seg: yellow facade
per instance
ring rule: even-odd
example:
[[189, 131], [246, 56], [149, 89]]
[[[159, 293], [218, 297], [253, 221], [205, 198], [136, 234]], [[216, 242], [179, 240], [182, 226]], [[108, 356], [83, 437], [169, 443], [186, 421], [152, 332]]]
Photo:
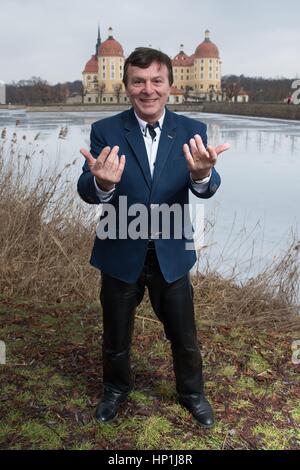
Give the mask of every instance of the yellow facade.
[[112, 36], [112, 29], [109, 28], [107, 40], [101, 43], [100, 38], [100, 31], [98, 34], [98, 41], [96, 45], [96, 53], [86, 65], [83, 75], [84, 103], [124, 103], [128, 102], [122, 81], [124, 64], [125, 60], [122, 47]]
[[[174, 86], [183, 92], [185, 100], [191, 101], [201, 99], [222, 100], [221, 83], [221, 62], [217, 47], [209, 40], [209, 31], [205, 31], [205, 40], [197, 48], [194, 55], [188, 57], [183, 51], [183, 46], [181, 46], [181, 51], [173, 60], [173, 64]], [[83, 74], [84, 103], [129, 103], [122, 80], [125, 58], [124, 58], [122, 46], [112, 37], [112, 31], [110, 27], [108, 38], [104, 43], [96, 46], [96, 53], [87, 64]]]
[[217, 46], [210, 41], [208, 29], [205, 33], [205, 39], [196, 49], [195, 53], [189, 57], [183, 52], [183, 44], [179, 53], [173, 60], [174, 85], [185, 93], [185, 99], [191, 101], [201, 99], [218, 100], [222, 100], [221, 81], [221, 67], [222, 63], [219, 57], [219, 52]]

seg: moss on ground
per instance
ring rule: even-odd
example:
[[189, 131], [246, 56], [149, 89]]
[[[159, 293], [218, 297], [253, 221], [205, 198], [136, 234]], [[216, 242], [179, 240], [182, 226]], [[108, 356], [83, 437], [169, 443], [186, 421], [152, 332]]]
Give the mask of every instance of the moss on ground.
[[136, 438], [136, 449], [143, 450], [156, 449], [160, 449], [162, 441], [166, 435], [171, 434], [172, 430], [172, 426], [170, 422], [165, 418], [161, 416], [151, 416], [142, 423], [141, 427], [138, 432]]
[[[137, 321], [134, 335], [132, 361], [136, 375], [135, 386], [126, 404], [122, 405], [118, 419], [111, 424], [101, 425], [94, 418], [95, 408], [101, 394], [101, 325], [98, 307], [76, 304], [42, 305], [9, 300], [2, 297], [0, 301], [0, 339], [5, 341], [8, 353], [6, 365], [0, 365], [0, 385], [1, 389], [0, 410], [0, 449], [151, 449], [182, 450], [213, 449], [300, 449], [299, 367], [291, 362], [291, 335], [242, 327], [215, 326], [212, 330], [207, 323], [199, 331], [199, 342], [202, 348], [207, 395], [214, 407], [217, 423], [213, 429], [208, 431], [199, 427], [188, 412], [177, 403], [174, 377], [169, 344], [165, 339], [161, 324], [153, 321]], [[146, 301], [139, 309], [140, 316], [155, 319]]]

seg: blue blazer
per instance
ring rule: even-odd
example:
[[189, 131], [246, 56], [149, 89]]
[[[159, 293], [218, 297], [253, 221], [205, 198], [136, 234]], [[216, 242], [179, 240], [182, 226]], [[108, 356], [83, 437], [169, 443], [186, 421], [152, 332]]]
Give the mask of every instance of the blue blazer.
[[[188, 203], [189, 189], [198, 197], [207, 199], [214, 195], [220, 184], [220, 177], [214, 167], [207, 192], [199, 194], [193, 190], [190, 179], [190, 175], [183, 152], [183, 144], [188, 142], [196, 133], [201, 136], [205, 146], [207, 145], [206, 125], [193, 119], [173, 113], [166, 109], [156, 160], [154, 173], [152, 180], [144, 140], [139, 125], [132, 108], [117, 115], [95, 122], [91, 129], [91, 153], [96, 159], [104, 147], [118, 145], [120, 148], [119, 155], [125, 154], [126, 158], [125, 168], [121, 180], [117, 185], [111, 203], [115, 208], [118, 220], [120, 196], [127, 196], [127, 203], [129, 208], [132, 204], [143, 203], [149, 211], [149, 221], [151, 217], [151, 206], [159, 204], [166, 204], [170, 206], [176, 203], [182, 207]], [[119, 227], [117, 222], [116, 231], [117, 235], [116, 239], [100, 239], [96, 237], [90, 261], [92, 265], [107, 274], [128, 283], [135, 283], [142, 272], [147, 250], [148, 240], [141, 238], [134, 240], [129, 238], [125, 239], [118, 239], [118, 231]], [[172, 282], [183, 276], [192, 268], [196, 261], [196, 254], [194, 250], [186, 250], [186, 240], [183, 233], [182, 239], [175, 239], [171, 229], [171, 235], [169, 239], [160, 239], [154, 240], [157, 256], [162, 273], [167, 282]], [[89, 204], [99, 204], [93, 178], [86, 161], [82, 173], [78, 181], [78, 191], [81, 198]]]

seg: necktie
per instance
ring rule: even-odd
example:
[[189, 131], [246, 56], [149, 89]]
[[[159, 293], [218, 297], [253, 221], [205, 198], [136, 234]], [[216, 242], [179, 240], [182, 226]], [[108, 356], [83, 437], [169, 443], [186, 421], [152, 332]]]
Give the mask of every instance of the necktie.
[[155, 140], [156, 134], [155, 128], [159, 127], [159, 122], [157, 122], [153, 125], [149, 124], [147, 124], [147, 128], [150, 135], [152, 139], [153, 142], [154, 138]]

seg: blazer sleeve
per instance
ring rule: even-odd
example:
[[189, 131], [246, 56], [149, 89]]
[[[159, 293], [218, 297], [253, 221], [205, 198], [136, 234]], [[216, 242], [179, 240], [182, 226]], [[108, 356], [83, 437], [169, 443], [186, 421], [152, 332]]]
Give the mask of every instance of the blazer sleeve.
[[[215, 193], [219, 187], [221, 183], [221, 179], [219, 174], [213, 166], [211, 176], [208, 187], [206, 192], [202, 193], [197, 193], [199, 192], [195, 191], [190, 181], [189, 184], [189, 188], [194, 195], [199, 198], [207, 199], [212, 197]], [[197, 129], [195, 133], [196, 133], [200, 134], [201, 138], [206, 149], [207, 147], [207, 125], [203, 123], [201, 123], [201, 127]]]
[[[82, 168], [82, 173], [78, 181], [77, 186], [77, 190], [81, 198], [86, 202], [90, 204], [100, 204], [100, 202], [94, 182], [94, 177], [90, 171], [89, 167], [86, 160]], [[97, 158], [101, 152], [103, 148], [107, 146], [104, 138], [101, 133], [99, 123], [94, 123], [91, 128], [90, 139], [90, 152], [93, 157]]]

